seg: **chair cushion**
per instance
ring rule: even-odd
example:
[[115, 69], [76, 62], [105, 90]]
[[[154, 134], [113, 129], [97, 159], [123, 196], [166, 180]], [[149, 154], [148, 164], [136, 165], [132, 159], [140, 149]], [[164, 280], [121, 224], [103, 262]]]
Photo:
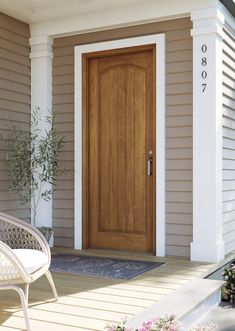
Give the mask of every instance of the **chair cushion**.
[[47, 264], [48, 262], [47, 256], [42, 252], [37, 250], [27, 249], [13, 249], [14, 254], [16, 255], [23, 265], [29, 274], [33, 273], [38, 270], [43, 266]]

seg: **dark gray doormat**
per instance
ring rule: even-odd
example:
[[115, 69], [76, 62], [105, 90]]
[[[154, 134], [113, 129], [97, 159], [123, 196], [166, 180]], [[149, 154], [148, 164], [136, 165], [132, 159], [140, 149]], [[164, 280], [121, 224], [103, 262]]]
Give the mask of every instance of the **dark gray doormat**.
[[50, 271], [55, 272], [60, 272], [74, 274], [104, 277], [124, 279], [130, 279], [143, 273], [147, 271], [165, 264], [160, 262], [155, 262], [135, 260], [118, 259], [116, 258], [99, 257], [84, 255], [58, 254], [54, 254], [56, 255], [52, 255], [52, 259], [50, 269]]

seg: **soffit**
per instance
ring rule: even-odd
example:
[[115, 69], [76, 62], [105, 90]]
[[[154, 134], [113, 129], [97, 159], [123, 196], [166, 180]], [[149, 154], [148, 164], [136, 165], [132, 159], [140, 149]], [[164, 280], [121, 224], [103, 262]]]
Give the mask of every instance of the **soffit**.
[[122, 7], [124, 8], [128, 6], [142, 4], [150, 2], [150, 0], [49, 0], [0, 0], [0, 4], [1, 12], [21, 20], [27, 23], [37, 23], [45, 21], [54, 20], [64, 17], [71, 17], [77, 15], [85, 15], [93, 13], [97, 13], [114, 9]]

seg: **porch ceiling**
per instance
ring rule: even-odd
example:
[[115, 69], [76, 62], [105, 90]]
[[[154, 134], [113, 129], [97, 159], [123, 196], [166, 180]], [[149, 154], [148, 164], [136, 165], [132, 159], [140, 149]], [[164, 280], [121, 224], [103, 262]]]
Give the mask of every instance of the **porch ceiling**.
[[[104, 0], [37, 0], [0, 0], [0, 8], [3, 13], [21, 20], [27, 23], [35, 23], [57, 19], [64, 17], [68, 17], [78, 15], [82, 15], [101, 12], [110, 10], [122, 7], [127, 7], [132, 5], [143, 4], [153, 1], [151, 0], [114, 0], [110, 1]], [[154, 0], [160, 2], [162, 0]]]
[[[148, 6], [154, 3], [156, 9], [166, 5], [165, 4], [164, 0], [113, 0], [111, 1], [103, 0], [30, 0], [0, 0], [0, 11], [10, 16], [28, 23], [36, 23], [60, 19], [66, 17], [79, 16], [103, 12], [113, 10], [120, 8], [124, 9], [133, 6], [132, 11], [135, 10], [135, 6], [141, 5]], [[235, 11], [235, 5], [234, 0], [220, 0], [220, 1], [234, 17]], [[198, 8], [202, 8], [214, 6], [217, 0], [208, 0], [200, 1], [198, 0]], [[182, 0], [182, 4], [189, 9], [191, 0]], [[169, 2], [167, 6], [172, 6]], [[173, 7], [175, 1], [172, 1]]]

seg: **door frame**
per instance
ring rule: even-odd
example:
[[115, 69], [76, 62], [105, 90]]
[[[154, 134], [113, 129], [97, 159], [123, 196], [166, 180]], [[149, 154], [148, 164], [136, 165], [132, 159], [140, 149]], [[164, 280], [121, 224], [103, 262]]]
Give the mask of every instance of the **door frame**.
[[129, 38], [83, 45], [79, 46], [75, 46], [75, 138], [75, 158], [74, 169], [75, 173], [74, 220], [74, 249], [83, 249], [83, 174], [83, 119], [82, 115], [83, 103], [83, 97], [82, 79], [83, 69], [82, 60], [83, 54], [115, 49], [126, 48], [137, 46], [152, 44], [156, 44], [156, 110], [156, 198], [156, 256], [165, 256], [165, 171], [165, 34], [155, 34], [146, 36]]

